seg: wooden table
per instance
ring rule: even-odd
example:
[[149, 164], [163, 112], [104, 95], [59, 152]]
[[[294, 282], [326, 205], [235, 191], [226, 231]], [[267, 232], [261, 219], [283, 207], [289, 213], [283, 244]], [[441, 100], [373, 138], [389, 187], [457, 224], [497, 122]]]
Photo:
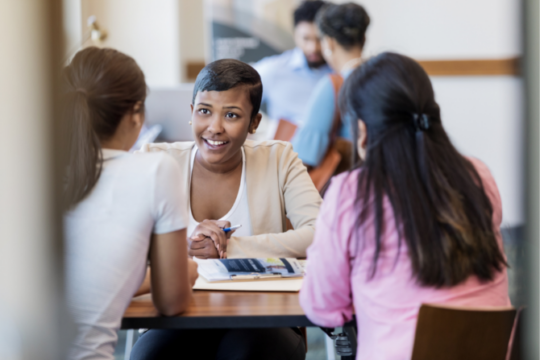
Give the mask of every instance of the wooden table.
[[134, 299], [123, 316], [122, 329], [152, 328], [171, 329], [240, 328], [294, 327], [317, 326], [308, 320], [299, 304], [299, 293], [259, 292], [198, 291], [194, 291], [193, 299], [186, 312], [179, 316], [173, 317], [161, 317], [152, 304], [150, 295], [145, 295]]
[[[146, 295], [134, 298], [124, 315], [121, 326], [122, 329], [156, 328], [163, 329], [204, 329], [227, 328], [263, 328], [286, 327], [307, 327], [316, 325], [309, 321], [300, 306], [298, 293], [210, 291], [194, 290], [193, 298], [186, 312], [178, 316], [172, 317], [161, 316], [153, 306], [150, 295]], [[130, 357], [133, 341], [133, 330], [129, 330], [126, 342], [125, 359]], [[347, 335], [354, 343], [356, 349], [356, 338]], [[343, 326], [348, 327], [353, 326], [354, 320]], [[354, 356], [343, 356], [342, 359], [354, 359]], [[333, 346], [332, 340], [328, 339], [327, 346]]]

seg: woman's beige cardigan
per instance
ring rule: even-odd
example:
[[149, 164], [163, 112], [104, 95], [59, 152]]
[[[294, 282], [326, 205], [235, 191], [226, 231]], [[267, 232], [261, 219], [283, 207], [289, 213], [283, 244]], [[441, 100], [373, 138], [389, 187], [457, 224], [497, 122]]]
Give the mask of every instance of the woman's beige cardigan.
[[[246, 140], [244, 147], [246, 158], [246, 177], [248, 200], [253, 236], [236, 237], [232, 236], [229, 242], [227, 252], [229, 258], [258, 257], [305, 257], [307, 247], [312, 243], [315, 225], [322, 199], [313, 184], [303, 164], [288, 142], [276, 141], [256, 141]], [[189, 209], [189, 199], [191, 179], [191, 153], [195, 146], [195, 142], [178, 142], [174, 143], [146, 144], [141, 151], [148, 152], [165, 151], [176, 159], [183, 173], [182, 181], [179, 185], [184, 187], [187, 195], [186, 209]], [[286, 216], [291, 221], [294, 230], [286, 231]]]

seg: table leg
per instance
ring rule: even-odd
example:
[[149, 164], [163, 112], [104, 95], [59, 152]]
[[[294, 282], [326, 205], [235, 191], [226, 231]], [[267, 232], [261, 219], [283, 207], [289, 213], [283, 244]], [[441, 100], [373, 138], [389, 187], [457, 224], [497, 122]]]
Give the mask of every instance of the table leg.
[[341, 360], [354, 360], [356, 357], [357, 347], [357, 343], [356, 330], [354, 326], [344, 326], [342, 330], [343, 330], [343, 333], [346, 337], [349, 343], [350, 348], [352, 351], [352, 355], [347, 356], [343, 356], [342, 355]]
[[327, 360], [335, 360], [335, 352], [334, 343], [333, 339], [328, 336], [325, 336], [325, 345], [327, 357]]
[[130, 358], [131, 353], [133, 345], [134, 333], [135, 330], [133, 329], [128, 329], [127, 331], [126, 338], [125, 353], [124, 358], [125, 360], [129, 360]]
[[357, 334], [355, 326], [343, 326], [343, 331], [346, 335], [350, 343], [351, 347], [353, 351], [353, 358], [356, 354], [357, 350]]
[[[334, 328], [328, 328], [320, 327], [328, 336], [334, 344], [336, 353], [340, 356], [342, 360], [354, 360], [356, 355], [357, 345], [356, 330], [354, 325], [347, 325], [342, 328], [343, 332], [338, 334], [334, 334]], [[330, 358], [328, 354], [328, 349], [327, 354], [328, 358]]]

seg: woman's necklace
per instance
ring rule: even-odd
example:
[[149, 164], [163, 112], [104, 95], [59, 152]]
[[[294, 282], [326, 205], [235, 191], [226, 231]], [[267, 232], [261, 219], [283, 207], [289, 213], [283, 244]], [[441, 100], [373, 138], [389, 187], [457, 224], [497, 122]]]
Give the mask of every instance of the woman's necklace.
[[361, 61], [362, 63], [362, 58], [360, 57], [356, 58], [354, 58], [347, 61], [342, 67], [340, 71], [340, 73], [353, 69], [360, 65]]

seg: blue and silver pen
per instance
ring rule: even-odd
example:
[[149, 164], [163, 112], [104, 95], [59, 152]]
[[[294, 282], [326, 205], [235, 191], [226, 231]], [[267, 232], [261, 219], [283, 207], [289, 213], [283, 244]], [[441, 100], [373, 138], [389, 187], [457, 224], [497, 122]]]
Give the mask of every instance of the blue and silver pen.
[[223, 230], [226, 234], [227, 233], [234, 230], [238, 229], [243, 225], [234, 225], [236, 226], [232, 226], [227, 228], [223, 228]]

